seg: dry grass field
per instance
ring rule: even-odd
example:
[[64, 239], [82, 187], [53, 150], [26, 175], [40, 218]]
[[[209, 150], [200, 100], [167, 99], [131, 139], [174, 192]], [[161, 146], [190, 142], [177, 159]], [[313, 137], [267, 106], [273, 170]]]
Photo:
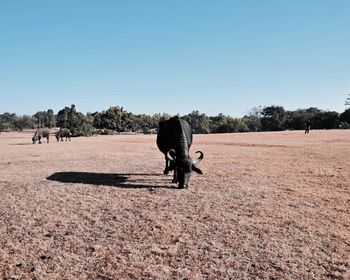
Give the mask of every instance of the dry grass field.
[[163, 176], [164, 159], [155, 144], [156, 135], [123, 135], [73, 138], [71, 142], [57, 143], [53, 136], [49, 144], [32, 145], [30, 133], [1, 133], [0, 139], [0, 279], [248, 279], [350, 279], [350, 131], [313, 131], [305, 136], [302, 131], [211, 135], [195, 135], [190, 154], [202, 149], [205, 156], [200, 166], [205, 175], [192, 174], [189, 189], [177, 189], [171, 182], [171, 175]]

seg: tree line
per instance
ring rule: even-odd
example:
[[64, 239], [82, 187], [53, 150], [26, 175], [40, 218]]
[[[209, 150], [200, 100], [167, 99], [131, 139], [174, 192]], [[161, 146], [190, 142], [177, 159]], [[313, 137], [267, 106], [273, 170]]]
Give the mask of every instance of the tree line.
[[[27, 115], [19, 116], [14, 113], [10, 113], [6, 112], [0, 115], [0, 131], [5, 131], [29, 129], [40, 127], [56, 128], [55, 127], [69, 128], [74, 136], [87, 136], [95, 134], [111, 134], [125, 132], [148, 133], [156, 133], [160, 121], [169, 119], [172, 115], [166, 113], [150, 115], [144, 114], [134, 114], [125, 110], [123, 107], [115, 106], [111, 107], [105, 111], [85, 114], [77, 111], [74, 104], [60, 110], [56, 115], [52, 109], [45, 111], [40, 111], [31, 116]], [[207, 116], [206, 114], [195, 111], [183, 116], [178, 116], [183, 118], [191, 124], [193, 132], [198, 134], [266, 131], [297, 130], [304, 129], [306, 121], [311, 121], [311, 129], [350, 129], [350, 108], [346, 109], [343, 113], [318, 109], [313, 107], [305, 109], [299, 109], [292, 111], [286, 110], [281, 106], [267, 106], [265, 107], [254, 107], [246, 115], [241, 118], [237, 118], [227, 115], [221, 113], [216, 116]]]

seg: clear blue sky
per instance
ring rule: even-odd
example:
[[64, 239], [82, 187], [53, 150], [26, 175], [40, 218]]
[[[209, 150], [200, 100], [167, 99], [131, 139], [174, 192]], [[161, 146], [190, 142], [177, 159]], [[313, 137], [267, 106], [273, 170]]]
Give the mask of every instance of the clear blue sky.
[[134, 113], [152, 113], [164, 112], [185, 114], [195, 110], [211, 115], [222, 113], [238, 117], [243, 115], [251, 108], [258, 105], [281, 105], [290, 110], [313, 106], [343, 112], [345, 99], [350, 92], [350, 1], [346, 0], [137, 0], [55, 0], [0, 0], [0, 113], [7, 111], [19, 114], [32, 114], [40, 110], [53, 109], [56, 113], [61, 108], [75, 104], [78, 111], [85, 113], [105, 110], [112, 105], [119, 105]]

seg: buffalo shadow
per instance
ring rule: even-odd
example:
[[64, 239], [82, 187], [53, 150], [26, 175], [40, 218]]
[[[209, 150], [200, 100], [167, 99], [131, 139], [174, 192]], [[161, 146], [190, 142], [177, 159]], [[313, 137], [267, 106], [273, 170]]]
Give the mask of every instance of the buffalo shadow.
[[[104, 173], [82, 172], [56, 172], [45, 179], [53, 181], [64, 183], [76, 183], [93, 185], [104, 186], [109, 186], [121, 188], [137, 189], [146, 188], [150, 189], [151, 188], [165, 188], [169, 189], [176, 188], [175, 186], [169, 184], [169, 178], [167, 178], [163, 175], [158, 173]], [[135, 179], [134, 176], [141, 176], [146, 178], [141, 178]], [[152, 178], [149, 177], [156, 177], [156, 181]]]

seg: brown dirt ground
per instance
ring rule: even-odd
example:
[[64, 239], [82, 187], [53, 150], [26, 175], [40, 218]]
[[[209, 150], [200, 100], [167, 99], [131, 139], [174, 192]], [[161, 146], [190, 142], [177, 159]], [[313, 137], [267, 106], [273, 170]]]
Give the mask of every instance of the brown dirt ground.
[[200, 149], [206, 155], [200, 165], [205, 175], [192, 175], [189, 189], [178, 190], [171, 183], [171, 175], [163, 176], [164, 160], [155, 143], [156, 135], [123, 135], [74, 138], [71, 142], [57, 143], [53, 137], [51, 144], [32, 145], [30, 133], [1, 133], [0, 141], [0, 279], [241, 279], [350, 279], [350, 131], [313, 131], [305, 136], [302, 131], [213, 135], [195, 135], [191, 154]]

